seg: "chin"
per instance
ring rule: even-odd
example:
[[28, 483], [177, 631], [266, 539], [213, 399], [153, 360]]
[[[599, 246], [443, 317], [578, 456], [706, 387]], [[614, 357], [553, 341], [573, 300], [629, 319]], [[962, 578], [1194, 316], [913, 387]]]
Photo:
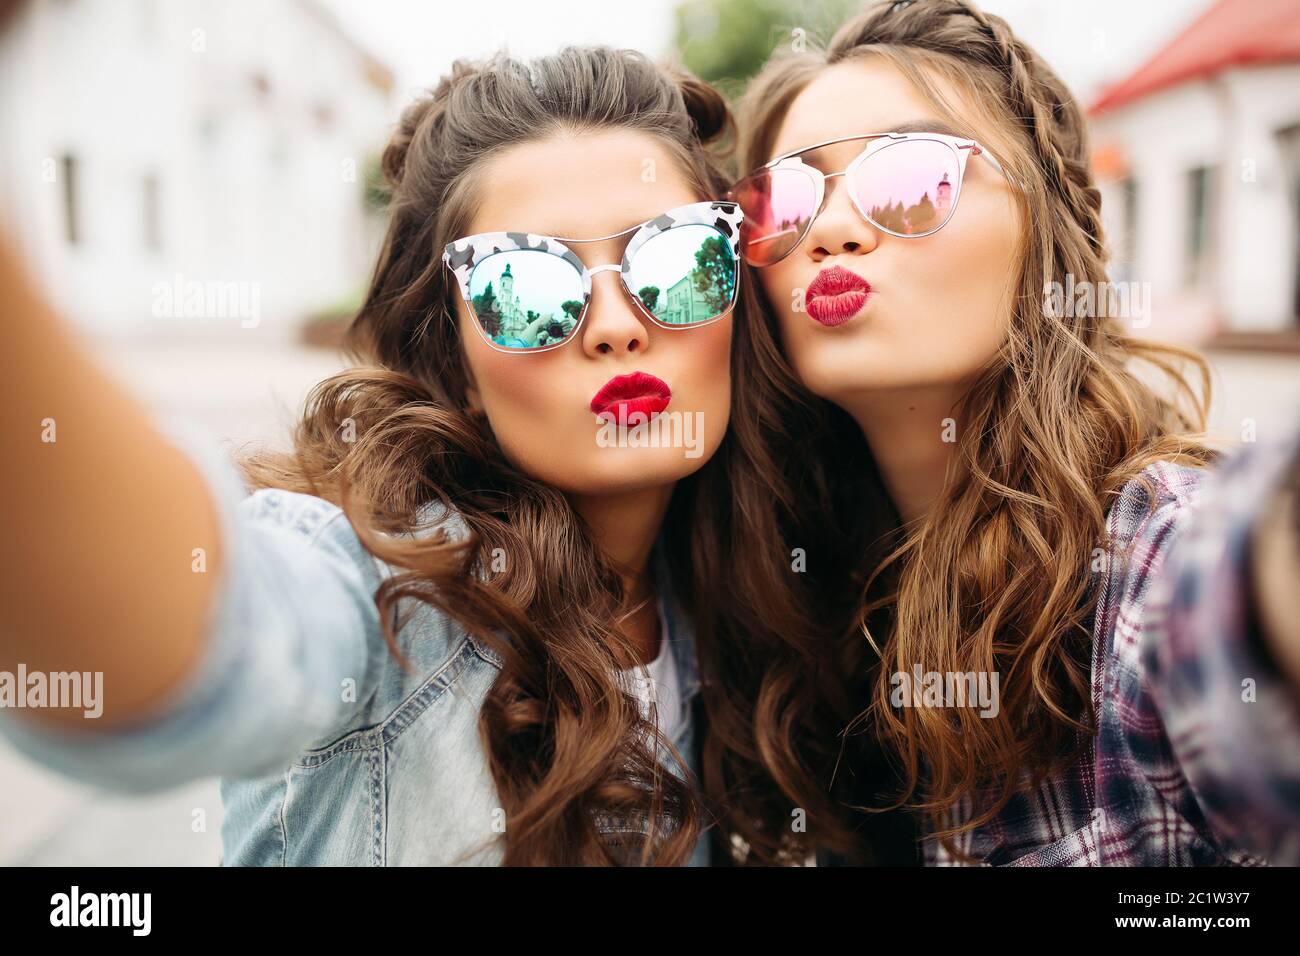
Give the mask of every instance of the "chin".
[[671, 485], [697, 471], [707, 462], [712, 449], [705, 449], [697, 458], [686, 458], [684, 448], [616, 448], [599, 448], [599, 454], [585, 462], [579, 473], [577, 469], [553, 483], [565, 493], [592, 496], [605, 496], [637, 493]]
[[[689, 449], [681, 447], [640, 449], [632, 448], [605, 449], [618, 459], [611, 470], [613, 482], [626, 489], [635, 490], [672, 484], [693, 474], [705, 465], [714, 449]], [[686, 457], [688, 451], [697, 457]]]
[[807, 390], [820, 397], [832, 400], [839, 394], [882, 386], [884, 378], [898, 378], [899, 371], [896, 364], [881, 360], [881, 356], [863, 348], [851, 348], [838, 343], [828, 343], [828, 347], [806, 348], [792, 364], [798, 379]]

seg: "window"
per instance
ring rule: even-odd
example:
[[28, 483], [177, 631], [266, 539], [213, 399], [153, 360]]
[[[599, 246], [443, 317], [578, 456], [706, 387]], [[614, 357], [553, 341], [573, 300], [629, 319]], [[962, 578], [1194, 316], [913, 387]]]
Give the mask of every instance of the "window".
[[60, 159], [60, 171], [62, 187], [64, 229], [66, 242], [74, 246], [79, 244], [81, 236], [78, 205], [78, 163], [76, 157], [70, 154], [64, 154]]
[[1209, 267], [1212, 223], [1211, 208], [1214, 167], [1202, 166], [1191, 169], [1187, 175], [1188, 210], [1186, 232], [1186, 276], [1188, 284], [1202, 285]]
[[1279, 144], [1289, 193], [1292, 223], [1291, 228], [1291, 243], [1293, 262], [1293, 280], [1292, 315], [1296, 322], [1300, 324], [1300, 123], [1276, 131]]
[[146, 249], [150, 251], [157, 251], [161, 249], [160, 187], [158, 177], [151, 173], [145, 175], [142, 181], [143, 242]]
[[1131, 278], [1137, 269], [1139, 228], [1139, 205], [1140, 193], [1138, 181], [1131, 176], [1121, 183], [1121, 245], [1118, 258], [1125, 278]]

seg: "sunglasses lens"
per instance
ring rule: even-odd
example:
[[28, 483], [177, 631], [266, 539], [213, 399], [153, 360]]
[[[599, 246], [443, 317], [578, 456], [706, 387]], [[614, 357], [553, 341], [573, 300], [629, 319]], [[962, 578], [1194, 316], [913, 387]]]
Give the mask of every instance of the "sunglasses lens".
[[573, 334], [584, 303], [584, 292], [580, 273], [567, 261], [554, 254], [537, 250], [518, 250], [494, 253], [475, 265], [469, 282], [473, 312], [480, 326], [493, 343], [502, 348], [523, 351], [558, 345]]
[[741, 208], [745, 218], [740, 231], [741, 249], [747, 262], [756, 267], [770, 265], [789, 253], [801, 241], [816, 210], [816, 187], [813, 178], [804, 172], [792, 169], [763, 170], [742, 180], [731, 192]]
[[735, 299], [738, 268], [731, 244], [718, 230], [708, 225], [688, 223], [672, 227], [651, 237], [632, 255], [625, 281], [647, 311], [660, 322], [671, 325], [694, 325], [714, 319], [728, 310]]
[[851, 187], [862, 212], [878, 226], [901, 236], [910, 236], [933, 231], [944, 225], [951, 215], [959, 176], [958, 156], [947, 144], [933, 140], [917, 139], [883, 146], [860, 163], [852, 176]]

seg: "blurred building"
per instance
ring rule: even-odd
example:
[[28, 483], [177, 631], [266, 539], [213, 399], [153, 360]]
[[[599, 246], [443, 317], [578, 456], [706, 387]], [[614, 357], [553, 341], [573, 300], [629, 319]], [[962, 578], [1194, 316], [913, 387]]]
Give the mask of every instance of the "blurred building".
[[0, 56], [0, 171], [0, 203], [39, 274], [70, 316], [91, 331], [133, 337], [207, 325], [257, 327], [271, 337], [290, 334], [303, 317], [356, 295], [372, 262], [379, 230], [365, 203], [366, 174], [392, 123], [392, 73], [358, 45], [316, 0], [34, 0], [21, 12]]
[[1300, 0], [1219, 0], [1136, 71], [1103, 91], [1090, 108], [1095, 167], [1102, 186], [1106, 229], [1115, 254], [1112, 279], [1151, 283], [1152, 307], [1150, 335], [1211, 345], [1300, 352]]

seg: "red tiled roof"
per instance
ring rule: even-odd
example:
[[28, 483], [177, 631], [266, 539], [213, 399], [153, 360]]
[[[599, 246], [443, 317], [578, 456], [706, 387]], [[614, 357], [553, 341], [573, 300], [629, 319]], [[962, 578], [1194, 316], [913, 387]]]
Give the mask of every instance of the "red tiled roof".
[[1210, 76], [1228, 67], [1300, 61], [1300, 0], [1219, 0], [1136, 72], [1104, 91], [1088, 110], [1092, 114], [1115, 108], [1176, 84]]

